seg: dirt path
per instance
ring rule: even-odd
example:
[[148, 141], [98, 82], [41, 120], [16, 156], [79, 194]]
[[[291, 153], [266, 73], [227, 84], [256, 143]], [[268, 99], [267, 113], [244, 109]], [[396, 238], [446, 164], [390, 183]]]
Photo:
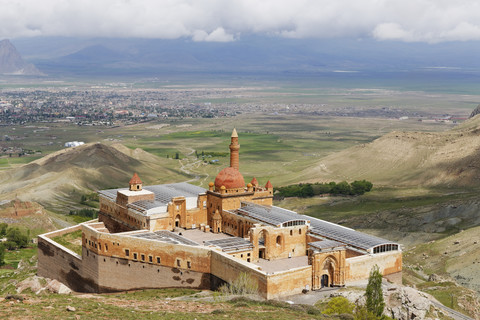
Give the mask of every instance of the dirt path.
[[[196, 158], [197, 157], [191, 156], [194, 154], [195, 150], [191, 148], [188, 148], [190, 152], [188, 153], [184, 159], [180, 160], [181, 168], [180, 166], [180, 171], [181, 171], [186, 174], [192, 176], [192, 175], [195, 177], [185, 182], [191, 182], [200, 180], [200, 175], [194, 170], [200, 167], [202, 165], [203, 161]], [[204, 179], [208, 178], [208, 173], [207, 175]]]

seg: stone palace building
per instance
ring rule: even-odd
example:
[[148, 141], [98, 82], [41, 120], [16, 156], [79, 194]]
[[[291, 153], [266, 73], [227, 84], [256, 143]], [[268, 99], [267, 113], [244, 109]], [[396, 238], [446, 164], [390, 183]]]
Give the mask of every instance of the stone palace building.
[[[150, 186], [144, 186], [137, 174], [133, 175], [128, 187], [99, 191], [100, 201], [99, 218], [73, 227], [40, 235], [38, 239], [38, 275], [59, 280], [74, 290], [84, 292], [106, 292], [150, 288], [179, 287], [214, 289], [223, 283], [234, 281], [240, 273], [246, 273], [258, 286], [259, 294], [269, 299], [330, 286], [344, 286], [359, 280], [367, 280], [372, 266], [378, 265], [383, 276], [394, 282], [401, 282], [402, 254], [399, 244], [332, 223], [273, 206], [273, 187], [269, 180], [263, 187], [254, 177], [247, 185], [239, 169], [239, 142], [235, 128], [231, 136], [230, 153], [230, 166], [220, 171], [214, 181], [205, 189], [185, 182]], [[77, 254], [51, 239], [77, 230], [82, 232], [82, 255]]]

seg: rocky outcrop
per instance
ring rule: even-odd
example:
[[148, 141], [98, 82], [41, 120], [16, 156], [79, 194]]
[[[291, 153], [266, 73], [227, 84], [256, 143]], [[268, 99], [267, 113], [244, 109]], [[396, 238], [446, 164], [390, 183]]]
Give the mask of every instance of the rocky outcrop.
[[59, 280], [45, 278], [36, 276], [32, 276], [20, 282], [16, 285], [16, 289], [17, 293], [22, 293], [24, 290], [29, 289], [36, 294], [40, 294], [45, 291], [48, 291], [53, 293], [64, 294], [69, 294], [73, 291], [63, 284], [58, 281]]
[[0, 43], [0, 74], [9, 75], [43, 75], [35, 66], [24, 61], [20, 54], [9, 40], [2, 40]]
[[474, 109], [469, 117], [470, 118], [472, 118], [478, 114], [480, 114], [480, 104]]
[[[448, 317], [449, 315], [443, 310], [438, 307], [439, 305], [438, 301], [430, 295], [410, 287], [402, 286], [398, 286], [384, 281], [382, 286], [385, 304], [384, 314], [393, 318], [402, 320], [419, 319], [434, 319]], [[342, 290], [331, 295], [334, 296], [343, 296], [357, 305], [365, 305], [366, 301], [364, 296], [365, 291], [361, 290]]]

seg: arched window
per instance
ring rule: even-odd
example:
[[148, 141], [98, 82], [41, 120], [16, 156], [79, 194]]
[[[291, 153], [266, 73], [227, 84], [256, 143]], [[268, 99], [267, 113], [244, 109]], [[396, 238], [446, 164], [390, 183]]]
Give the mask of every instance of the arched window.
[[280, 246], [282, 245], [282, 238], [279, 234], [279, 236], [277, 236], [276, 240], [276, 244]]

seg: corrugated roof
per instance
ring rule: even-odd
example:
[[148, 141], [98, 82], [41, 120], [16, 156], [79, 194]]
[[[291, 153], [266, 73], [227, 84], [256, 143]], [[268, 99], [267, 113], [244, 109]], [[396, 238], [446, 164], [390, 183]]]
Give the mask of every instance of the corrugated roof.
[[252, 243], [242, 238], [237, 237], [233, 237], [231, 238], [224, 239], [205, 241], [204, 245], [205, 244], [207, 246], [211, 245], [216, 246], [220, 248], [225, 252], [229, 252], [244, 251], [253, 249], [253, 247]]
[[[129, 204], [128, 207], [141, 213], [154, 208], [167, 205], [173, 197], [197, 197], [198, 195], [207, 192], [204, 188], [192, 185], [186, 182], [182, 182], [180, 183], [168, 184], [148, 186], [143, 188], [143, 189], [154, 193], [154, 201], [142, 200]], [[108, 189], [99, 191], [99, 194], [113, 201], [116, 201], [117, 191], [128, 190], [128, 188], [120, 188], [118, 189]]]
[[374, 236], [370, 235], [336, 224], [309, 216], [297, 214], [296, 212], [273, 206], [272, 207], [259, 205], [251, 203], [244, 204], [244, 206], [234, 211], [238, 214], [247, 216], [261, 222], [272, 225], [277, 226], [285, 222], [293, 220], [305, 220], [310, 221], [310, 225], [309, 232], [320, 237], [340, 242], [359, 249], [367, 250], [379, 245], [388, 244], [395, 244], [395, 242], [390, 241]]
[[309, 242], [309, 246], [322, 250], [335, 248], [337, 247], [346, 246], [346, 245], [340, 242], [333, 240], [321, 240], [323, 241], [318, 241], [310, 243]]

